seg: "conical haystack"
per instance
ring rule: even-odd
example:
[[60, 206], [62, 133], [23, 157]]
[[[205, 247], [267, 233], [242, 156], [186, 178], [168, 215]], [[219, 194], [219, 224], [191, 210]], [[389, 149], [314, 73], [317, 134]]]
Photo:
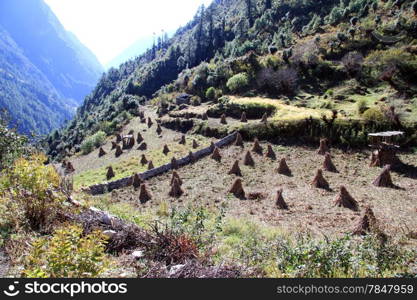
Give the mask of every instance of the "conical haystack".
[[247, 151], [244, 158], [244, 165], [249, 166], [254, 166], [255, 164], [255, 163], [250, 152], [251, 151]]
[[148, 163], [148, 170], [150, 170], [154, 169], [154, 165], [151, 159]]
[[110, 168], [109, 166], [107, 172], [106, 176], [107, 180], [109, 180], [114, 177], [115, 177], [115, 174], [113, 169], [111, 165]]
[[229, 193], [231, 193], [236, 196], [234, 197], [241, 198], [245, 198], [245, 194], [246, 195], [242, 185], [242, 180], [239, 178], [235, 180], [232, 186], [229, 191]]
[[140, 162], [142, 166], [146, 165], [148, 162], [147, 158], [146, 158], [145, 154], [142, 154]]
[[265, 155], [267, 157], [273, 160], [277, 159], [276, 158], [276, 155], [271, 145], [268, 145], [267, 147], [267, 151]]
[[267, 123], [268, 119], [268, 117], [267, 113], [264, 113], [261, 120], [261, 123]]
[[208, 117], [207, 113], [203, 113], [202, 118], [202, 120], [208, 120]]
[[66, 171], [67, 173], [71, 173], [75, 172], [75, 169], [72, 163], [71, 162], [67, 162], [66, 167]]
[[366, 234], [371, 232], [375, 233], [379, 230], [377, 222], [377, 220], [371, 207], [367, 206], [364, 213], [359, 222], [355, 228], [353, 232], [354, 235], [366, 235]]
[[199, 147], [199, 145], [196, 140], [193, 139], [192, 145], [193, 149], [195, 149]]
[[316, 174], [311, 184], [314, 186], [314, 187], [328, 190], [329, 188], [329, 184], [323, 176], [323, 173], [321, 169], [318, 169]]
[[321, 139], [320, 142], [320, 146], [317, 152], [318, 154], [323, 155], [324, 155], [329, 152], [330, 153], [329, 147], [328, 144], [329, 143], [328, 139], [324, 138], [326, 139]]
[[239, 162], [240, 161], [236, 160], [233, 165], [229, 172], [227, 173], [230, 175], [234, 174], [234, 175], [238, 176], [242, 176], [241, 170], [239, 166]]
[[162, 131], [162, 129], [160, 125], [158, 123], [157, 127], [156, 132], [158, 135], [161, 135]]
[[357, 211], [358, 209], [358, 204], [356, 200], [352, 197], [344, 186], [340, 186], [340, 191], [335, 200], [335, 205], [342, 207], [348, 208], [352, 210]]
[[62, 169], [63, 168], [66, 168], [67, 167], [67, 163], [64, 159], [61, 164]]
[[191, 150], [188, 155], [189, 160], [190, 158], [191, 163], [194, 163], [196, 160], [196, 158], [193, 152]]
[[150, 193], [148, 192], [146, 184], [144, 184], [144, 183], [140, 185], [140, 189], [139, 198], [140, 202], [143, 204], [147, 202], [152, 199], [152, 197]]
[[227, 124], [226, 116], [227, 115], [223, 114], [222, 113], [220, 123], [223, 124]]
[[147, 143], [145, 142], [143, 142], [139, 145], [138, 150], [139, 150], [143, 151], [147, 149]]
[[137, 142], [139, 145], [142, 141], [143, 142], [144, 139], [140, 132], [138, 132], [137, 137]]
[[276, 194], [275, 199], [276, 206], [280, 209], [288, 209], [288, 206], [283, 197], [283, 189], [279, 189]]
[[163, 148], [163, 154], [167, 155], [170, 151], [167, 145], [165, 144]]
[[133, 136], [134, 135], [134, 131], [132, 128], [128, 133], [128, 135], [132, 135]]
[[117, 157], [121, 156], [123, 153], [122, 149], [120, 145], [117, 145], [115, 155]]
[[290, 176], [292, 172], [291, 171], [288, 166], [285, 158], [282, 158], [280, 161], [277, 171], [280, 174]]
[[337, 169], [333, 163], [331, 157], [330, 153], [326, 153], [325, 155], [325, 159], [323, 163], [323, 169], [327, 171], [336, 173], [338, 172]]
[[247, 117], [245, 112], [242, 112], [240, 121], [244, 123], [247, 123], [248, 122]]
[[183, 183], [183, 182], [178, 173], [176, 173], [178, 172], [174, 170], [172, 174], [170, 185], [172, 185], [175, 178], [177, 179], [179, 184], [182, 185]]
[[178, 198], [179, 197], [184, 193], [179, 182], [179, 180], [178, 178], [174, 178], [171, 185], [171, 188], [169, 192], [169, 196]]
[[146, 118], [145, 117], [141, 117], [140, 119], [140, 123], [144, 123], [142, 124], [146, 123]]
[[97, 156], [101, 157], [105, 156], [107, 154], [101, 146], [99, 150], [99, 155]]
[[237, 133], [235, 142], [234, 143], [235, 146], [244, 147], [244, 145], [242, 137], [240, 133]]
[[252, 151], [261, 155], [262, 155], [263, 151], [263, 149], [260, 144], [258, 139], [256, 138], [255, 137], [254, 144], [252, 150]]
[[171, 165], [172, 169], [178, 169], [179, 167], [178, 163], [175, 157], [174, 156], [171, 160]]
[[132, 186], [136, 189], [140, 187], [143, 182], [142, 181], [139, 175], [140, 174], [134, 174], [132, 182]]
[[215, 147], [211, 156], [211, 158], [219, 162], [220, 162], [222, 157], [220, 153], [220, 151], [218, 147]]
[[180, 140], [179, 143], [179, 144], [184, 145], [186, 144], [186, 139], [185, 135], [182, 135]]
[[391, 188], [395, 187], [395, 186], [392, 181], [391, 175], [390, 174], [390, 170], [391, 166], [390, 165], [386, 165], [380, 175], [374, 180], [373, 185], [377, 186], [378, 187], [387, 187]]
[[112, 146], [111, 150], [112, 150], [116, 149], [117, 145], [117, 143], [113, 141], [112, 142]]
[[148, 117], [147, 122], [148, 129], [149, 128], [151, 128], [153, 124], [153, 123], [150, 117]]
[[122, 137], [121, 134], [116, 134], [116, 143], [120, 143], [122, 141]]
[[210, 151], [213, 152], [216, 146], [215, 145], [213, 141], [211, 141], [210, 146]]

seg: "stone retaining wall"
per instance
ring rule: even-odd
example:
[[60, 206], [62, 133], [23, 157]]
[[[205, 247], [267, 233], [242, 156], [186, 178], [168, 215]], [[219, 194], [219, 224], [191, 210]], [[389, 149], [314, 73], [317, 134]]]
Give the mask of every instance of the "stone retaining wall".
[[[116, 181], [90, 186], [88, 190], [92, 195], [104, 194], [110, 191], [126, 187], [132, 184], [133, 176], [130, 176]], [[140, 178], [143, 180], [147, 180], [154, 177], [158, 176], [171, 170], [173, 165], [169, 162], [168, 164], [155, 168], [139, 174]], [[237, 132], [235, 132], [213, 144], [219, 148], [224, 147], [233, 143], [236, 138]], [[213, 150], [211, 146], [210, 146], [194, 153], [195, 160], [203, 159], [202, 158], [211, 154]], [[192, 162], [190, 157], [187, 156], [177, 160], [179, 167], [186, 166]]]

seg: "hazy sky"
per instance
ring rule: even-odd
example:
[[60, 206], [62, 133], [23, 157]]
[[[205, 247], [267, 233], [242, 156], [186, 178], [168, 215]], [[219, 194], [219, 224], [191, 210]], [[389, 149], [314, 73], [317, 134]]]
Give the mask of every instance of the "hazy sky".
[[203, 3], [207, 6], [212, 0], [102, 0], [45, 0], [66, 29], [74, 33], [80, 40], [84, 44], [93, 51], [101, 63], [104, 65], [119, 54], [138, 39], [144, 37], [151, 35], [155, 32], [160, 35], [162, 29], [168, 31], [172, 31], [185, 24], [192, 19], [198, 8]]

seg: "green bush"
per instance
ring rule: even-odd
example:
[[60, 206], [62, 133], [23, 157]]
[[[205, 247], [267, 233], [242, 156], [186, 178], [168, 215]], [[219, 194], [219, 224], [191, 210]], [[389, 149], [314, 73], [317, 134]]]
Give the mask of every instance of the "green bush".
[[92, 136], [86, 138], [82, 144], [81, 145], [81, 150], [84, 155], [91, 153], [94, 149], [99, 147], [105, 143], [106, 137], [106, 133], [102, 131], [98, 131], [97, 133]]
[[365, 99], [360, 99], [357, 103], [356, 102], [357, 110], [358, 115], [362, 115], [368, 108], [367, 103]]
[[231, 92], [237, 92], [241, 91], [247, 87], [248, 87], [249, 83], [249, 81], [247, 73], [239, 73], [230, 78], [226, 84], [228, 88]]
[[214, 87], [209, 87], [211, 88], [208, 88], [205, 94], [205, 97], [209, 100], [214, 100], [216, 96], [216, 91]]
[[55, 234], [50, 238], [46, 237], [39, 238], [33, 242], [31, 251], [24, 263], [24, 267], [23, 276], [31, 278], [94, 278], [100, 276], [107, 268], [109, 264], [105, 254], [105, 245], [106, 237], [99, 231], [93, 232], [83, 237], [83, 230], [81, 227], [72, 225], [61, 229], [56, 230]]

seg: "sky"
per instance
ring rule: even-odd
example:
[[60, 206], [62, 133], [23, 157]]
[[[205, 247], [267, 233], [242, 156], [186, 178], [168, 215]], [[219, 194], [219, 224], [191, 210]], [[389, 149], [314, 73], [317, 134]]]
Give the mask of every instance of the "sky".
[[160, 34], [162, 30], [171, 32], [184, 25], [192, 19], [198, 8], [202, 4], [209, 5], [213, 0], [98, 0], [43, 0], [48, 4], [65, 28], [75, 34], [82, 43], [92, 50], [101, 63], [104, 65], [121, 53], [138, 39], [150, 36], [154, 33]]

